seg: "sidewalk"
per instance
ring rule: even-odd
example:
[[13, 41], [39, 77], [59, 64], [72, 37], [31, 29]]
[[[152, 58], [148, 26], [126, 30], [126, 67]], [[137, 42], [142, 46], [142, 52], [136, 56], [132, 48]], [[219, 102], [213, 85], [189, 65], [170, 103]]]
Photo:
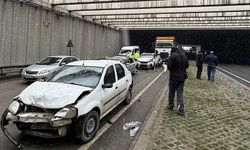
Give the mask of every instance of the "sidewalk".
[[205, 150], [216, 149], [221, 150], [225, 149], [232, 150], [246, 150], [250, 149], [250, 88], [247, 87], [218, 71], [217, 72], [215, 82], [210, 82], [206, 80], [206, 72], [204, 67], [203, 72], [202, 80], [196, 80], [195, 77], [196, 68], [192, 65], [188, 70], [189, 77], [185, 84], [185, 91], [184, 95], [186, 112], [187, 116], [185, 117], [178, 116], [175, 111], [170, 113], [166, 108], [167, 102], [167, 90], [166, 90], [162, 99], [149, 118], [136, 143], [134, 149], [158, 150], [179, 149], [191, 150], [195, 149], [200, 150]]

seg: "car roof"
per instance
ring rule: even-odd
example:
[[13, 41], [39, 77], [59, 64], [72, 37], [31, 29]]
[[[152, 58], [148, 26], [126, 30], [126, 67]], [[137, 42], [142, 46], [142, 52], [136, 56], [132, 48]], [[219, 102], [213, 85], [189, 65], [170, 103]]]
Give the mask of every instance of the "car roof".
[[81, 61], [76, 61], [66, 64], [69, 65], [80, 65], [78, 66], [82, 65], [87, 66], [102, 67], [105, 67], [106, 65], [116, 63], [120, 61], [112, 60], [79, 60]]
[[139, 48], [139, 46], [123, 46], [122, 49], [130, 49]]
[[54, 57], [61, 58], [70, 57], [74, 57], [77, 58], [75, 56], [71, 56], [63, 55], [56, 55], [54, 56], [47, 56], [50, 57]]

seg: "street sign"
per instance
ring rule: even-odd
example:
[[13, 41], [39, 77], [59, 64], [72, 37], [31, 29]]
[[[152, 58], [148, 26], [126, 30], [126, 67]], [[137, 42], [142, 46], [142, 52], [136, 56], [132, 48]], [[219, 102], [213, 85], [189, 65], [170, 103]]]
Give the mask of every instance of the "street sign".
[[74, 47], [72, 40], [70, 39], [67, 44], [67, 47], [69, 47], [69, 54], [71, 57], [71, 47]]

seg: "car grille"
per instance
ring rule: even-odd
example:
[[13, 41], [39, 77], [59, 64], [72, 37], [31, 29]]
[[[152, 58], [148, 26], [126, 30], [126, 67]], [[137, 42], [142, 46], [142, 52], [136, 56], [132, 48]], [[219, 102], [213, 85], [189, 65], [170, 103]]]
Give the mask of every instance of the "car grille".
[[161, 59], [165, 59], [169, 57], [169, 53], [165, 52], [161, 52], [160, 55], [160, 57]]
[[58, 109], [45, 109], [33, 106], [27, 106], [27, 108], [25, 112], [47, 112], [55, 114], [56, 113], [60, 110]]
[[26, 74], [37, 74], [39, 72], [37, 71], [26, 71]]

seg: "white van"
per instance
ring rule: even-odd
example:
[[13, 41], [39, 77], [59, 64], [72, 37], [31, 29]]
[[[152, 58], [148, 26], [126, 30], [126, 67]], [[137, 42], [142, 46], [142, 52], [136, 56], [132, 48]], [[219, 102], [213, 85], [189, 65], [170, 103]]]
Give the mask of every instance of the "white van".
[[139, 46], [126, 46], [122, 47], [119, 53], [119, 55], [126, 55], [127, 57], [128, 52], [131, 52], [131, 56], [133, 56], [138, 50], [140, 53], [140, 49]]

